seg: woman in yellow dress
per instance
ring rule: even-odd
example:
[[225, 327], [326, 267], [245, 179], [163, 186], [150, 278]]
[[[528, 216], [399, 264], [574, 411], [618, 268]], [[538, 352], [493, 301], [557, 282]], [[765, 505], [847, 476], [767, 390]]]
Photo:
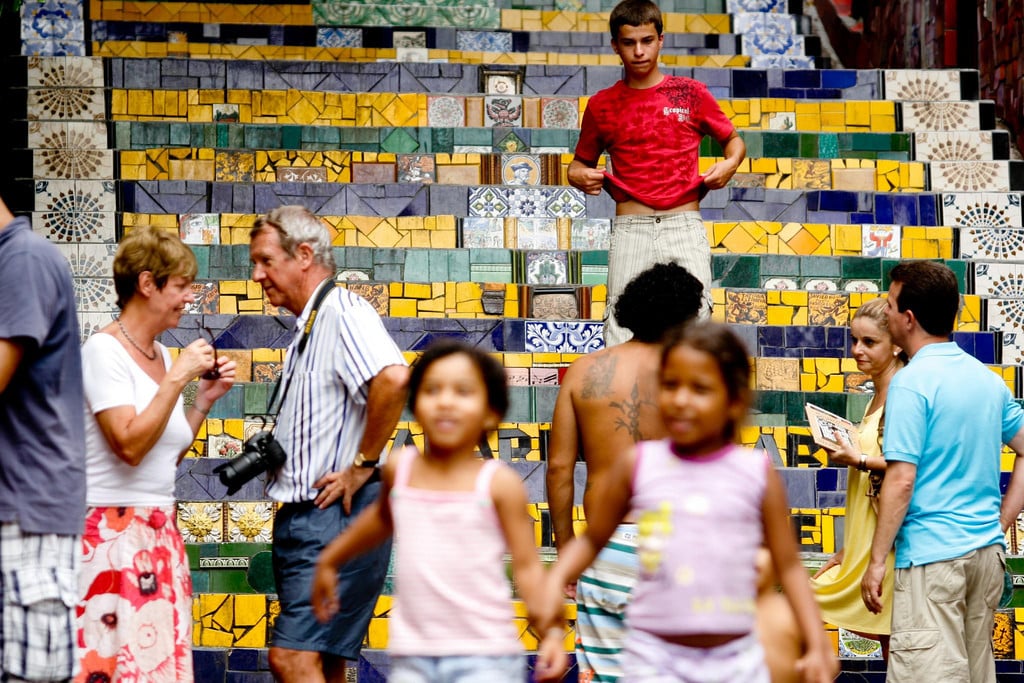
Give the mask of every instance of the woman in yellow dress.
[[893, 585], [893, 552], [889, 553], [882, 599], [885, 609], [877, 615], [868, 611], [861, 598], [861, 581], [868, 564], [872, 539], [877, 523], [877, 493], [887, 465], [881, 451], [885, 401], [891, 377], [906, 363], [906, 355], [892, 340], [888, 329], [884, 298], [868, 301], [857, 310], [851, 323], [852, 353], [859, 370], [869, 375], [874, 385], [874, 393], [858, 429], [860, 443], [829, 453], [833, 465], [848, 466], [848, 477], [843, 546], [812, 578], [812, 585], [825, 621], [857, 634], [881, 641], [883, 657], [888, 655]]

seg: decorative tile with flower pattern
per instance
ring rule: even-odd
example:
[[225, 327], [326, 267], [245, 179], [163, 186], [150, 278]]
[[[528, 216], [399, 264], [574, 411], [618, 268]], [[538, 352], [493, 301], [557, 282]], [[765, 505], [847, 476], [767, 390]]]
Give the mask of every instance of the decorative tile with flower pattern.
[[978, 226], [997, 227], [1022, 227], [1021, 196], [1016, 193], [946, 193], [941, 196], [942, 225], [974, 227]]
[[272, 542], [272, 533], [274, 510], [274, 504], [270, 502], [236, 502], [232, 501], [227, 503], [228, 509], [228, 542], [267, 543]]
[[885, 70], [883, 74], [885, 98], [891, 100], [948, 101], [961, 99], [960, 71], [956, 70], [927, 70], [900, 69], [896, 70]]
[[988, 330], [998, 330], [1002, 332], [1002, 352], [1001, 363], [1008, 365], [1012, 364], [1017, 365], [1024, 363], [1024, 300], [1017, 298], [993, 298], [985, 301], [988, 326]]
[[940, 131], [938, 132], [920, 132], [914, 133], [914, 139], [915, 159], [922, 161], [946, 161], [993, 160], [993, 141], [991, 131]]
[[55, 241], [76, 242], [113, 242], [115, 237], [114, 230], [114, 185], [113, 181], [55, 180], [40, 180], [35, 183], [35, 205], [38, 213], [34, 215], [36, 230], [41, 230]]
[[427, 117], [428, 125], [433, 128], [461, 128], [465, 126], [465, 98], [449, 96], [427, 96]]
[[930, 190], [938, 192], [1010, 192], [1010, 170], [1008, 161], [978, 161], [933, 161], [929, 166]]
[[359, 48], [363, 47], [363, 29], [357, 28], [321, 27], [317, 27], [316, 43], [317, 47], [336, 48]]
[[178, 525], [185, 543], [219, 543], [224, 541], [224, 513], [223, 504], [210, 502], [179, 502], [177, 506], [178, 512]]
[[603, 324], [594, 322], [580, 322], [536, 321], [526, 320], [525, 325], [525, 351], [530, 353], [547, 352], [574, 353], [587, 353], [603, 348]]
[[902, 103], [902, 131], [975, 131], [981, 129], [979, 105], [977, 102], [963, 101], [916, 101]]

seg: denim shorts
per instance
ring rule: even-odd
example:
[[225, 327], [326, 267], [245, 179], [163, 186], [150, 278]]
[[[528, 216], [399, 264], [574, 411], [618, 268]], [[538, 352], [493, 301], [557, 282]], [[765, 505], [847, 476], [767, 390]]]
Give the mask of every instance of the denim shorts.
[[490, 683], [524, 683], [527, 679], [527, 663], [525, 653], [516, 655], [497, 655], [493, 656], [475, 655], [449, 656], [392, 656], [391, 661], [391, 669], [387, 683], [476, 683], [483, 681]]
[[357, 659], [386, 576], [391, 550], [390, 541], [346, 563], [339, 572], [340, 612], [329, 622], [323, 625], [315, 618], [310, 605], [312, 582], [316, 563], [322, 550], [356, 518], [360, 512], [377, 499], [381, 485], [378, 481], [368, 481], [353, 497], [351, 515], [345, 514], [340, 500], [325, 510], [320, 510], [311, 502], [283, 504], [275, 516], [273, 544], [273, 566], [281, 611], [274, 624], [270, 646], [294, 650], [313, 651], [351, 660]]

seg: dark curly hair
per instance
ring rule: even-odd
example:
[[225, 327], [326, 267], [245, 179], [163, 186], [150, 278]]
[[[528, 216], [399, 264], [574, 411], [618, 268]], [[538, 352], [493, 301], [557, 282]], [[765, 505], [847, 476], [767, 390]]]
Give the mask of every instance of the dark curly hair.
[[695, 317], [704, 304], [702, 283], [686, 269], [674, 262], [656, 264], [642, 272], [629, 282], [615, 304], [614, 311], [615, 318], [620, 326], [630, 330], [636, 340], [648, 343], [658, 343], [668, 330]]
[[409, 381], [408, 407], [410, 411], [414, 411], [418, 393], [427, 369], [436, 361], [455, 354], [465, 354], [478, 369], [486, 388], [488, 405], [501, 419], [509, 407], [506, 373], [504, 367], [497, 359], [485, 352], [452, 338], [441, 338], [431, 344], [413, 365]]

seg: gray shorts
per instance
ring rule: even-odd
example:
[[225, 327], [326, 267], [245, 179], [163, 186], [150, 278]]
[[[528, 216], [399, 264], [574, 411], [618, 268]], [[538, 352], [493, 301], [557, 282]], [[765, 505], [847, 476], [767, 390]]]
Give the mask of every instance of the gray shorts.
[[275, 516], [273, 543], [273, 565], [281, 611], [274, 624], [270, 646], [294, 650], [313, 651], [351, 660], [358, 658], [388, 567], [391, 549], [390, 541], [346, 563], [339, 572], [340, 611], [329, 623], [321, 624], [313, 615], [310, 603], [313, 575], [320, 552], [378, 497], [380, 485], [379, 480], [367, 482], [353, 497], [351, 515], [345, 515], [340, 500], [322, 511], [311, 502], [283, 504]]
[[0, 648], [0, 672], [8, 679], [24, 679], [34, 681], [66, 681], [77, 672], [75, 606], [78, 601], [77, 574], [81, 550], [79, 536], [24, 533], [16, 522], [0, 523]]

